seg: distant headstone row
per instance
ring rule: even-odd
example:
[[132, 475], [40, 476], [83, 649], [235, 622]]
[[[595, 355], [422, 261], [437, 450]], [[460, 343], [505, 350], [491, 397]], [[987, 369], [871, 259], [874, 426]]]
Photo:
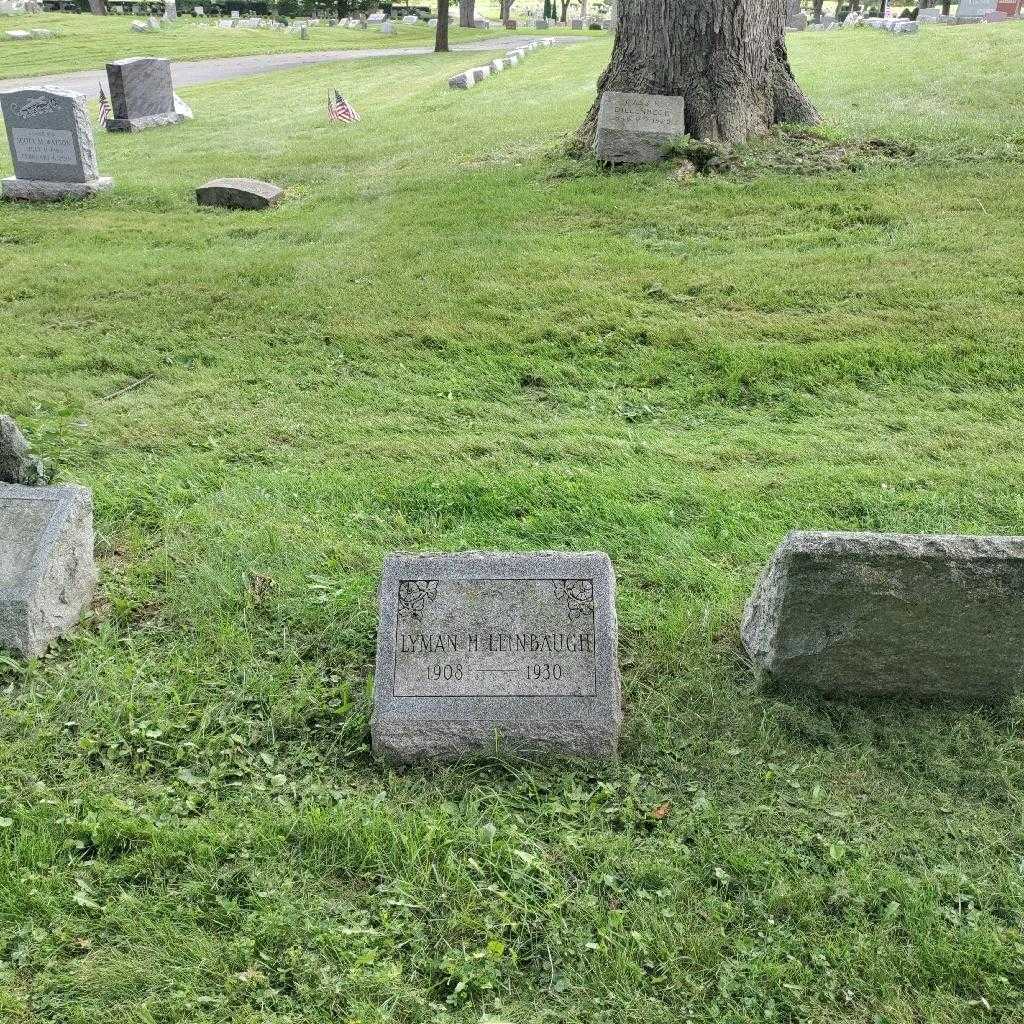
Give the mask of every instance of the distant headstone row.
[[465, 90], [470, 88], [487, 78], [508, 68], [516, 66], [526, 59], [527, 54], [539, 48], [553, 45], [553, 40], [548, 39], [541, 41], [532, 41], [524, 46], [507, 52], [505, 58], [491, 60], [489, 64], [478, 66], [456, 75], [449, 79], [449, 88]]

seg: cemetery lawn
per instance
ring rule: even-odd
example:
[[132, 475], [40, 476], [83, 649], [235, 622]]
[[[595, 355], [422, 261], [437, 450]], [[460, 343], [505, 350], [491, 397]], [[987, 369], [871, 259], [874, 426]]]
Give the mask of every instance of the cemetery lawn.
[[[0, 89], [3, 79], [102, 68], [108, 61], [130, 56], [150, 56], [181, 60], [314, 51], [433, 46], [435, 32], [424, 24], [415, 26], [398, 25], [394, 34], [388, 37], [373, 28], [353, 30], [320, 26], [310, 28], [308, 41], [288, 32], [253, 29], [219, 29], [214, 19], [196, 19], [182, 15], [174, 24], [164, 24], [158, 32], [141, 34], [130, 31], [133, 18], [117, 16], [100, 17], [58, 14], [0, 17]], [[7, 41], [2, 34], [10, 29], [45, 28], [60, 34], [48, 39]], [[451, 28], [452, 45], [500, 35], [493, 31]]]
[[[771, 171], [677, 182], [666, 168], [612, 175], [565, 158], [560, 147], [591, 101], [608, 42], [544, 53], [465, 94], [445, 88], [467, 56], [359, 62], [182, 90], [197, 119], [180, 127], [98, 139], [101, 167], [117, 189], [83, 205], [0, 208], [0, 398], [63, 478], [94, 487], [103, 592], [92, 619], [40, 662], [0, 662], [0, 1020], [18, 1022], [189, 1024], [780, 1022], [899, 1024], [1019, 1021], [1024, 998], [1024, 747], [1021, 702], [993, 709], [824, 700], [757, 689], [737, 643], [742, 603], [780, 538], [792, 527], [1021, 534], [1024, 214], [1024, 23], [890, 35], [867, 31], [790, 37], [793, 66], [826, 117], [825, 140], [894, 139], [851, 169]], [[520, 765], [393, 771], [374, 763], [367, 744], [377, 576], [388, 550], [604, 549], [617, 567], [627, 725], [618, 766]], [[197, 209], [192, 189], [216, 175], [261, 176], [288, 188], [285, 204], [263, 215]], [[337, 86], [364, 116], [358, 127], [328, 126], [322, 107]]]

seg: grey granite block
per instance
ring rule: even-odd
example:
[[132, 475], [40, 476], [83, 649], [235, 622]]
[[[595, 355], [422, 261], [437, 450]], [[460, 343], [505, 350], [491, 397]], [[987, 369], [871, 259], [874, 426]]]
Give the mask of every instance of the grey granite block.
[[743, 643], [760, 674], [788, 685], [832, 694], [899, 695], [921, 698], [953, 697], [997, 701], [1019, 686], [1024, 676], [1024, 538], [863, 533], [795, 532], [786, 537], [764, 572], [746, 608], [742, 629]]
[[0, 485], [0, 646], [22, 657], [40, 656], [54, 640], [68, 632], [90, 607], [96, 583], [91, 493], [85, 488], [76, 486], [25, 487], [17, 485]]
[[637, 164], [654, 162], [663, 158], [666, 144], [685, 133], [684, 99], [680, 96], [667, 96], [606, 91], [602, 94], [594, 152], [599, 160], [611, 163]]
[[284, 194], [283, 189], [273, 183], [247, 178], [220, 178], [208, 182], [196, 190], [197, 201], [200, 205], [249, 210], [260, 210], [276, 205]]
[[380, 589], [380, 612], [372, 730], [374, 751], [394, 762], [447, 761], [493, 755], [530, 757], [558, 755], [604, 759], [615, 758], [622, 720], [621, 693], [618, 666], [614, 571], [604, 553], [557, 553], [518, 554], [471, 552], [445, 555], [392, 555], [386, 559]]

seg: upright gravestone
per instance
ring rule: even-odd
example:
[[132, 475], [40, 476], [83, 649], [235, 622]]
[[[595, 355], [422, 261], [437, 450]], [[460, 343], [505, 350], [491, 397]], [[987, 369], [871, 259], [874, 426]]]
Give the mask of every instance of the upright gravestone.
[[997, 10], [997, 0], [960, 0], [957, 9], [957, 19], [967, 21], [983, 19], [985, 15]]
[[176, 0], [165, 0], [164, 18], [168, 20], [175, 20], [178, 18]]
[[618, 662], [614, 572], [607, 555], [600, 553], [557, 553], [517, 554], [472, 552], [446, 555], [392, 555], [386, 560], [381, 585], [372, 735], [374, 751], [392, 761], [451, 760], [497, 754], [615, 758], [622, 719]]
[[665, 146], [672, 139], [685, 134], [684, 97], [606, 91], [602, 94], [595, 145], [597, 159], [605, 162], [635, 164], [654, 162], [662, 158]]
[[157, 126], [179, 123], [186, 118], [175, 109], [174, 94], [169, 60], [160, 58], [129, 58], [108, 63], [106, 67], [113, 117], [107, 120], [106, 127], [110, 132], [134, 132]]
[[16, 90], [0, 93], [0, 109], [3, 115], [15, 173], [2, 181], [2, 197], [13, 200], [48, 201], [86, 197], [113, 186], [112, 178], [99, 176], [92, 129], [84, 95], [66, 90], [53, 88]]
[[1024, 617], [1021, 612], [1024, 589], [1024, 538], [797, 531], [786, 537], [763, 573], [746, 608], [742, 628], [743, 645], [761, 674], [786, 685], [840, 695], [904, 695], [916, 698], [954, 697], [990, 701], [1004, 697], [1024, 682]]
[[91, 604], [96, 581], [93, 548], [92, 500], [88, 489], [76, 486], [27, 487], [16, 485], [0, 485], [0, 646], [23, 657], [41, 656], [50, 644], [76, 624]]

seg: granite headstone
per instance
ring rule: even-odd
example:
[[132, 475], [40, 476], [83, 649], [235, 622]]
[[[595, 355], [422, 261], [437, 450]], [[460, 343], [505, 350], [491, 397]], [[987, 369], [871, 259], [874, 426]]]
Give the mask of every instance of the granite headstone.
[[186, 118], [175, 110], [170, 61], [162, 58], [129, 58], [108, 63], [106, 66], [113, 117], [107, 120], [106, 127], [110, 132], [134, 132], [157, 126], [179, 123]]
[[785, 538], [762, 575], [746, 608], [741, 639], [759, 674], [793, 688], [804, 688], [837, 695], [902, 695], [918, 698], [970, 698], [986, 701], [1002, 698], [1021, 684], [1024, 673], [1024, 537], [990, 537], [831, 532], [793, 532]]
[[247, 178], [219, 178], [208, 182], [196, 190], [197, 201], [199, 205], [234, 209], [253, 210], [266, 209], [277, 204], [284, 194], [283, 189], [273, 183]]
[[85, 488], [70, 485], [35, 487], [0, 484], [0, 646], [24, 658], [43, 654], [51, 642], [74, 626], [91, 604], [96, 581], [91, 493]]
[[54, 201], [69, 198], [82, 198], [112, 187], [112, 178], [99, 176], [92, 129], [84, 95], [66, 90], [52, 88], [14, 90], [0, 93], [0, 103], [14, 167], [14, 176], [2, 180], [3, 198], [33, 201]]
[[491, 755], [535, 756], [560, 755], [614, 759], [622, 720], [621, 693], [617, 659], [617, 627], [614, 571], [604, 553], [554, 553], [518, 554], [473, 552], [445, 555], [392, 555], [386, 559], [380, 590], [380, 612], [372, 726], [374, 751], [392, 761], [450, 760]]
[[685, 133], [684, 97], [604, 91], [601, 98], [595, 147], [596, 156], [599, 160], [611, 163], [637, 164], [654, 162], [662, 158], [665, 146], [671, 140]]

